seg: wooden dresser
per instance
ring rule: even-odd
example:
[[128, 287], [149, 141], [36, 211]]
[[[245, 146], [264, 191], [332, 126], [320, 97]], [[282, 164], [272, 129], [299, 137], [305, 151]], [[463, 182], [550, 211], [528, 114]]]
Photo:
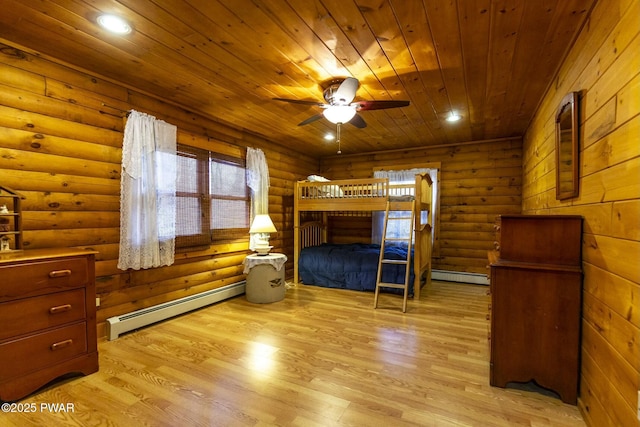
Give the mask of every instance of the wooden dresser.
[[11, 252], [0, 256], [0, 401], [14, 401], [24, 397], [64, 374], [75, 373], [90, 374], [98, 370], [95, 292], [95, 252], [72, 249], [45, 249]]
[[578, 216], [516, 215], [502, 215], [497, 229], [499, 237], [493, 257], [490, 261], [491, 311], [491, 348], [490, 381], [492, 386], [506, 387], [507, 383], [535, 381], [538, 385], [556, 392], [565, 403], [576, 404], [578, 395], [582, 288], [581, 254], [582, 240], [582, 218]]

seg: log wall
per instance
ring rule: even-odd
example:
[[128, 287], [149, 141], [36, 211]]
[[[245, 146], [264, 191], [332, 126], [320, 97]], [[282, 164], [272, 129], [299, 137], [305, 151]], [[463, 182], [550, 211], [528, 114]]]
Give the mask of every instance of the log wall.
[[500, 140], [477, 142], [444, 147], [426, 147], [418, 149], [390, 151], [357, 155], [340, 155], [322, 159], [321, 173], [332, 179], [364, 178], [372, 177], [374, 168], [392, 165], [405, 165], [407, 169], [431, 163], [440, 163], [440, 218], [438, 240], [439, 252], [434, 254], [433, 269], [487, 274], [487, 251], [493, 249], [495, 238], [494, 224], [497, 215], [521, 213], [522, 141], [519, 137]]
[[137, 271], [118, 270], [120, 165], [125, 111], [135, 109], [150, 114], [178, 126], [178, 142], [238, 157], [245, 157], [247, 147], [261, 148], [265, 152], [271, 177], [269, 201], [271, 216], [278, 231], [271, 239], [275, 251], [289, 254], [287, 273], [292, 272], [293, 248], [293, 182], [317, 171], [319, 162], [301, 153], [295, 153], [264, 139], [224, 125], [174, 105], [170, 101], [138, 92], [121, 84], [81, 72], [6, 45], [0, 45], [0, 183], [23, 194], [24, 248], [79, 247], [97, 249], [97, 292], [101, 303], [97, 313], [99, 337], [105, 335], [105, 320], [110, 317], [236, 282], [244, 279], [242, 262], [248, 251], [248, 239], [218, 243], [207, 249], [177, 254], [175, 264], [168, 267]]
[[[636, 415], [637, 393], [640, 388], [640, 210], [640, 54], [640, 1], [613, 0], [598, 3], [547, 92], [524, 138], [523, 212], [534, 214], [578, 214], [584, 216], [583, 253], [584, 283], [582, 333], [581, 379], [579, 404], [589, 426], [638, 426]], [[554, 116], [563, 96], [572, 91], [580, 91], [580, 176], [578, 197], [561, 202], [555, 200], [555, 161]]]

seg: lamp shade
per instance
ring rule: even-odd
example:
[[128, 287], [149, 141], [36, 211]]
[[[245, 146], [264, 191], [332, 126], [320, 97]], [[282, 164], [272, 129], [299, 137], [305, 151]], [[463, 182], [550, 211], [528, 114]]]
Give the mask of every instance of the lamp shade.
[[335, 106], [331, 106], [325, 109], [323, 113], [326, 119], [335, 124], [340, 123], [347, 123], [355, 116], [356, 112], [356, 107], [348, 105], [339, 105]]
[[260, 214], [255, 216], [249, 231], [251, 233], [272, 233], [277, 231], [272, 221], [269, 216], [270, 215], [264, 214]]

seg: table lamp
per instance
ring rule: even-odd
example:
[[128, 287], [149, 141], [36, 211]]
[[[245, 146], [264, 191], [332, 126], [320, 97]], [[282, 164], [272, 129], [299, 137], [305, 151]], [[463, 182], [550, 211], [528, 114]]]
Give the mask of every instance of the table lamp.
[[269, 246], [269, 240], [270, 236], [269, 234], [277, 231], [268, 214], [260, 214], [255, 216], [250, 229], [250, 234], [256, 234], [256, 238], [254, 250], [261, 256], [266, 256], [269, 252], [272, 246]]

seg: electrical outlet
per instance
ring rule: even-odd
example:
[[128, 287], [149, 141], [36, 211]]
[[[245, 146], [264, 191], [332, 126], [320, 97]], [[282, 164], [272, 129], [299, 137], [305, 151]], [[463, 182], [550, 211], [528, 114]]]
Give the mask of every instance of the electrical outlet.
[[99, 307], [100, 305], [100, 298], [98, 297], [96, 297], [96, 307]]

